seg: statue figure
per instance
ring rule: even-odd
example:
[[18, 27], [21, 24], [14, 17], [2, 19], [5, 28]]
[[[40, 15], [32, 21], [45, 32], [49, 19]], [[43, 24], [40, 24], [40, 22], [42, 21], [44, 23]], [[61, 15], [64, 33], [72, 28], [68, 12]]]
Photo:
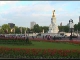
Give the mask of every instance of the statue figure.
[[[56, 25], [55, 20], [54, 22], [53, 18], [51, 18], [51, 23], [54, 27]], [[56, 11], [54, 10], [53, 9], [53, 13], [52, 17], [55, 17], [54, 12]]]
[[52, 17], [55, 17], [54, 12], [56, 11], [54, 10], [53, 9], [53, 13]]

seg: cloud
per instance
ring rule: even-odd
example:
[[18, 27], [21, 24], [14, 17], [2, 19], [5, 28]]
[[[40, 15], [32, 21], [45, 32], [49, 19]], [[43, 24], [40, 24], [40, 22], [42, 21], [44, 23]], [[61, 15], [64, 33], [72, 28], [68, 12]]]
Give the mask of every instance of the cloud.
[[[31, 27], [29, 26], [31, 21], [35, 21], [37, 23], [42, 26], [49, 26], [51, 22], [52, 12], [52, 10], [56, 9], [55, 10], [57, 11], [55, 11], [57, 22], [57, 23], [59, 26], [62, 21], [63, 23], [63, 25], [67, 25], [68, 22], [71, 17], [74, 21], [75, 19], [76, 24], [78, 20], [78, 17], [76, 17], [80, 14], [78, 13], [79, 11], [78, 12], [76, 8], [76, 12], [72, 11], [68, 12], [70, 11], [66, 8], [70, 5], [67, 5], [71, 3], [65, 2], [64, 3], [62, 2], [63, 3], [57, 2], [53, 2], [55, 1], [49, 2], [50, 1], [46, 2], [40, 1], [36, 2], [38, 1], [32, 2], [27, 2], [26, 0], [25, 4], [21, 4], [21, 2], [16, 1], [12, 3], [10, 0], [10, 2], [6, 2], [4, 3], [3, 1], [2, 6], [4, 5], [8, 5], [7, 4], [11, 6], [7, 9], [5, 10], [4, 10], [1, 12], [0, 13], [1, 16], [3, 16], [4, 20], [3, 18], [2, 20], [0, 16], [1, 21], [3, 20], [5, 24], [7, 20], [7, 22], [12, 22], [19, 26], [24, 26]], [[4, 21], [5, 18], [6, 21]], [[3, 22], [0, 22], [1, 23]]]
[[6, 4], [10, 3], [10, 1], [0, 1], [0, 6], [2, 6]]
[[32, 13], [32, 16], [35, 17], [43, 17], [41, 16], [46, 17], [50, 17], [52, 15], [50, 14], [40, 14]]
[[9, 5], [15, 4], [17, 1], [0, 1], [0, 6]]
[[4, 24], [7, 24], [10, 20], [2, 17], [1, 15], [0, 18], [0, 26]]

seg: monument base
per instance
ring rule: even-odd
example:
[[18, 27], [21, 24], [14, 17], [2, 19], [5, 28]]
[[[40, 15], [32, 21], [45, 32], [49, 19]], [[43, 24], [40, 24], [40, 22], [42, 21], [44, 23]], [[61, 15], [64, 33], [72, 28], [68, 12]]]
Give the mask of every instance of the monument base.
[[58, 31], [56, 30], [49, 30], [48, 33], [58, 33]]

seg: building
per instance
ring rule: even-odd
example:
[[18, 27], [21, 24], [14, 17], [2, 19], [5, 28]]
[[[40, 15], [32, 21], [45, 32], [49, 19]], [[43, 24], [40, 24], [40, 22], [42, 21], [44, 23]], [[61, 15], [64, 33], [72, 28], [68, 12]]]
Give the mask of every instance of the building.
[[11, 31], [11, 32], [15, 32], [15, 27], [14, 29], [15, 25], [14, 23], [8, 23], [9, 27], [10, 25]]
[[32, 29], [36, 23], [37, 22], [32, 21], [34, 22], [30, 22], [30, 28]]
[[15, 26], [15, 24], [13, 23], [9, 23], [7, 24], [11, 27], [9, 28], [14, 28]]
[[79, 24], [80, 22], [80, 15], [79, 17]]

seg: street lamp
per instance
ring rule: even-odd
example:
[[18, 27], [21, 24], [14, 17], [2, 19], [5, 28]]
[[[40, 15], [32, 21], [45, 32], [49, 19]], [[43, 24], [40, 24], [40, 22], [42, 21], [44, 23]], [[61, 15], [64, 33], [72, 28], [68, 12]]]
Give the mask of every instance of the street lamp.
[[27, 36], [29, 36], [28, 26], [26, 29], [27, 33]]
[[72, 31], [74, 28], [74, 24], [72, 19], [70, 19], [69, 22], [69, 26], [71, 31], [70, 40], [72, 40]]
[[26, 28], [25, 30], [25, 40], [26, 38]]
[[77, 38], [78, 36], [78, 28], [77, 30]]
[[22, 27], [20, 27], [20, 31], [22, 35]]

